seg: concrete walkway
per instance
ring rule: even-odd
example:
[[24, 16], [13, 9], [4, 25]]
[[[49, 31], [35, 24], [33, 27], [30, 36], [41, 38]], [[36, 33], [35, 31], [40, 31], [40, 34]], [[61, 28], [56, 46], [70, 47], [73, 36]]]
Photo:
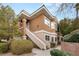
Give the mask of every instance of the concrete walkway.
[[53, 48], [46, 50], [42, 50], [35, 48], [32, 49], [32, 53], [35, 53], [34, 57], [35, 56], [52, 56], [50, 54], [50, 50], [57, 49], [61, 50], [61, 47], [59, 46], [55, 47], [57, 48]]

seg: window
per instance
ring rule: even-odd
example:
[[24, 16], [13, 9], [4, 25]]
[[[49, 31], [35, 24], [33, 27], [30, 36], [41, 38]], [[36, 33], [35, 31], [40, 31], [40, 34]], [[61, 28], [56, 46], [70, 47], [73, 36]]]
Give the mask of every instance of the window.
[[50, 39], [50, 38], [47, 34], [45, 37], [46, 42], [47, 41], [51, 40]]
[[44, 21], [44, 23], [50, 27], [50, 20], [47, 18], [45, 18]]
[[53, 41], [53, 36], [51, 39], [52, 43]]
[[57, 41], [57, 37], [55, 37], [55, 41]]
[[55, 22], [51, 22], [51, 27], [52, 29], [56, 29]]

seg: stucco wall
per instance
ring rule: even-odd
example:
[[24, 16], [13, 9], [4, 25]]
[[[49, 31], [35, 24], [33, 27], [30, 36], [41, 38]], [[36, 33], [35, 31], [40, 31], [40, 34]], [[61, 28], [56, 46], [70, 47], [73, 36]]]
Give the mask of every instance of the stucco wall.
[[55, 32], [55, 30], [50, 28], [45, 24], [44, 23], [44, 17], [46, 17], [42, 14], [40, 15], [36, 18], [31, 20], [30, 23], [30, 29], [32, 32], [40, 30], [45, 30], [51, 32]]
[[44, 40], [44, 33], [42, 32], [38, 32], [40, 33], [35, 33], [36, 36], [42, 40]]
[[[44, 40], [47, 42], [52, 42], [51, 39], [52, 37], [56, 37], [58, 36], [54, 33], [46, 32], [41, 30], [40, 32], [38, 31], [34, 32], [36, 36], [37, 36], [42, 40]], [[45, 38], [46, 35], [50, 36], [50, 40], [48, 41], [45, 40]]]
[[70, 52], [72, 55], [79, 56], [79, 43], [75, 43], [65, 42], [61, 42], [61, 49], [65, 51]]

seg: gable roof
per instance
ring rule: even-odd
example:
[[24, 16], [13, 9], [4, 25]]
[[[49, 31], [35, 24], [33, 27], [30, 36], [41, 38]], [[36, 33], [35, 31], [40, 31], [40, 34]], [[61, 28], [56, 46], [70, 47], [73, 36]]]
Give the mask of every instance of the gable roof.
[[33, 18], [41, 14], [42, 13], [47, 17], [52, 20], [53, 18], [56, 22], [57, 21], [56, 17], [52, 15], [49, 11], [45, 6], [46, 5], [42, 5], [42, 6], [31, 14], [30, 14], [24, 10], [21, 11], [18, 16], [21, 16], [22, 14], [28, 17]]
[[23, 10], [19, 13], [19, 17], [21, 14], [27, 15], [25, 16], [30, 16], [30, 15], [27, 11]]

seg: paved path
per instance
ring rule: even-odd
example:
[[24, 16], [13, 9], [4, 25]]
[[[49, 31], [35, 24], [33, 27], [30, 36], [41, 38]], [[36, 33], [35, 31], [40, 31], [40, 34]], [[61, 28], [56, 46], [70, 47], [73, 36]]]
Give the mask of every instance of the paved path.
[[50, 54], [50, 50], [57, 49], [59, 49], [60, 51], [61, 47], [59, 45], [58, 47], [49, 49], [47, 50], [42, 50], [35, 48], [33, 48], [32, 53], [35, 53], [34, 57], [35, 56], [52, 56]]

